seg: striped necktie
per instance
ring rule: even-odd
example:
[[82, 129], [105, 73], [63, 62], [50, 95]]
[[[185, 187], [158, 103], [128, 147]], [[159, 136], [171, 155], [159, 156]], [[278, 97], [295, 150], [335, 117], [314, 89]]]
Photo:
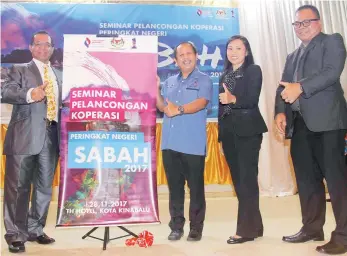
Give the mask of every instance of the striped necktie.
[[47, 101], [47, 118], [50, 122], [51, 121], [56, 117], [56, 100], [54, 92], [53, 83], [53, 82], [49, 74], [49, 67], [50, 66], [46, 65], [44, 67], [44, 82], [48, 82], [46, 89], [45, 89]]

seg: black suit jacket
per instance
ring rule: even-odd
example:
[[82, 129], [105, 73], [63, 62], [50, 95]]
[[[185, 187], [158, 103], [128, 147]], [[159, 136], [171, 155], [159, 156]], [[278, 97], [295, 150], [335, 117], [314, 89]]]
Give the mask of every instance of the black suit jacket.
[[[302, 86], [304, 92], [299, 96], [300, 110], [306, 125], [310, 131], [317, 132], [341, 129], [347, 129], [347, 110], [346, 101], [343, 95], [344, 93], [340, 81], [340, 76], [343, 70], [346, 59], [346, 49], [341, 34], [336, 34], [328, 35], [321, 32], [308, 44], [302, 57], [298, 67], [298, 75], [299, 81], [293, 81], [293, 77], [298, 53], [298, 49], [288, 55], [282, 77], [282, 81], [289, 82], [299, 82]], [[286, 104], [282, 99], [280, 95], [283, 88], [278, 88], [276, 95], [275, 116], [279, 113], [285, 113], [287, 118], [287, 131], [286, 138], [291, 137], [293, 116], [290, 104]]]
[[[249, 65], [244, 71], [243, 76], [239, 77], [236, 77], [236, 82], [233, 89], [233, 95], [235, 95], [237, 100], [235, 104], [231, 105], [232, 109], [231, 115], [219, 121], [219, 135], [218, 140], [220, 141], [223, 136], [223, 132], [231, 129], [239, 136], [251, 136], [267, 132], [267, 128], [259, 109], [258, 105], [262, 84], [262, 73], [260, 67], [257, 65]], [[223, 81], [221, 81], [219, 86], [222, 86]]]

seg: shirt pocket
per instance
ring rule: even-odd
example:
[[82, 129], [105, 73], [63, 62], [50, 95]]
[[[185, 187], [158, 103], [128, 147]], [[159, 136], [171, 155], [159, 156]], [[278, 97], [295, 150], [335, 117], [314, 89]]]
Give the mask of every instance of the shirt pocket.
[[186, 88], [185, 90], [184, 88], [185, 96], [185, 103], [189, 103], [197, 99], [198, 99], [199, 95], [199, 88], [191, 89], [193, 88]]

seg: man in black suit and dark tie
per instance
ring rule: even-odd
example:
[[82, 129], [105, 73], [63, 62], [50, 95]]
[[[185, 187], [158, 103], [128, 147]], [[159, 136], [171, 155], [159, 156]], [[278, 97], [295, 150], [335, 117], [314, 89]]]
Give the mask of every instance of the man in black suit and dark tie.
[[[4, 144], [4, 155], [6, 155], [6, 167], [4, 189], [4, 222], [6, 231], [5, 238], [9, 246], [9, 251], [13, 253], [24, 252], [26, 240], [35, 241], [41, 244], [49, 244], [55, 241], [43, 232], [52, 195], [52, 184], [57, 163], [59, 150], [58, 145], [59, 138], [58, 134], [59, 108], [61, 100], [61, 72], [50, 66], [49, 60], [54, 50], [54, 45], [52, 39], [46, 31], [39, 31], [33, 35], [29, 48], [32, 54], [33, 60], [27, 64], [14, 65], [2, 86], [1, 95], [1, 102], [12, 104], [13, 109]], [[30, 211], [29, 206], [31, 186], [33, 186]]]
[[324, 241], [323, 226], [325, 222], [326, 205], [324, 179], [327, 183], [336, 222], [336, 229], [332, 233], [330, 241], [326, 244], [315, 249], [319, 252], [330, 254], [341, 254], [347, 252], [347, 172], [344, 162], [344, 139], [347, 127], [347, 108], [343, 90], [340, 81], [340, 76], [343, 70], [346, 59], [346, 49], [341, 34], [328, 35], [321, 32], [322, 24], [317, 8], [311, 5], [306, 5], [299, 8], [296, 12], [296, 20], [293, 24], [296, 35], [302, 42], [299, 48], [292, 53], [288, 55], [280, 84], [282, 89], [277, 91], [275, 111], [275, 121], [279, 132], [283, 134], [287, 131], [293, 133], [286, 136], [292, 136], [291, 147], [291, 152], [296, 178], [301, 206], [303, 226], [299, 232], [292, 236], [283, 236], [283, 242], [299, 243], [309, 241]]

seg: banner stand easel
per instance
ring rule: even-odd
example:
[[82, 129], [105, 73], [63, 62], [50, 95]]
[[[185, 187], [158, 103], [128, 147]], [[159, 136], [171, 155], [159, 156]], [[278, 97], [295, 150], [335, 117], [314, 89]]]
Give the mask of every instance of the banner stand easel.
[[121, 229], [125, 232], [129, 234], [121, 236], [119, 236], [114, 238], [110, 238], [109, 233], [109, 226], [105, 227], [104, 235], [104, 239], [100, 238], [90, 235], [99, 227], [95, 227], [93, 228], [82, 237], [82, 239], [84, 239], [88, 237], [102, 241], [103, 241], [103, 250], [106, 250], [107, 243], [112, 240], [114, 240], [129, 236], [132, 236], [138, 238], [138, 236], [134, 233], [127, 229], [122, 226], [116, 226]]

